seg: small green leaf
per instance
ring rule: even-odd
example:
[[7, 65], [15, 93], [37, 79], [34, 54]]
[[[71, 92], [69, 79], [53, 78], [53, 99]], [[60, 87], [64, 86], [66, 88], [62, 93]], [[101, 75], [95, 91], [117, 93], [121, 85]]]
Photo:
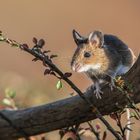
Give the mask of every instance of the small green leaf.
[[139, 116], [134, 112], [131, 112], [130, 117], [131, 119], [133, 117], [134, 118], [138, 120], [139, 120]]
[[8, 88], [6, 88], [5, 91], [6, 97], [9, 98], [14, 98], [16, 96], [16, 92], [15, 91]]
[[1, 34], [0, 37], [0, 41], [4, 41], [5, 39]]
[[60, 81], [62, 80], [59, 80], [56, 85], [57, 90], [60, 90], [63, 86], [62, 82]]
[[13, 43], [11, 47], [15, 47], [19, 48], [20, 46], [21, 45], [17, 43]]
[[2, 100], [3, 104], [10, 106], [11, 106], [11, 101], [9, 99], [5, 98]]

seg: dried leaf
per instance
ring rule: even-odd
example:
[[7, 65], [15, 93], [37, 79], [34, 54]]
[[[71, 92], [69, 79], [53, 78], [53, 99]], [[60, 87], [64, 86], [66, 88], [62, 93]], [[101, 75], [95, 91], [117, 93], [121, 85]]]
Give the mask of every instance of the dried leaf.
[[46, 50], [48, 51], [43, 51], [44, 54], [51, 52], [50, 50]]
[[44, 75], [50, 74], [51, 70], [50, 69], [46, 69], [44, 72]]
[[50, 59], [57, 57], [59, 56], [57, 55], [52, 55], [51, 54]]
[[35, 62], [38, 60], [39, 60], [36, 56], [34, 59], [31, 60]]
[[107, 132], [105, 130], [103, 134], [102, 140], [106, 140], [107, 136]]
[[115, 113], [111, 113], [113, 114], [110, 114], [110, 116], [112, 119], [117, 120], [117, 117]]
[[24, 50], [24, 48], [28, 48], [30, 47], [26, 44], [22, 44], [21, 47], [23, 47]]
[[34, 44], [37, 44], [38, 40], [37, 42], [37, 38], [33, 37], [33, 40], [32, 40]]
[[53, 71], [51, 71], [50, 74], [56, 76], [56, 73]]
[[45, 44], [45, 43], [44, 39], [40, 39], [38, 43], [37, 42], [38, 47], [42, 48]]
[[69, 94], [72, 96], [74, 96], [75, 93], [73, 92]]
[[63, 75], [67, 77], [67, 78], [72, 76], [72, 73], [68, 72], [67, 72]]

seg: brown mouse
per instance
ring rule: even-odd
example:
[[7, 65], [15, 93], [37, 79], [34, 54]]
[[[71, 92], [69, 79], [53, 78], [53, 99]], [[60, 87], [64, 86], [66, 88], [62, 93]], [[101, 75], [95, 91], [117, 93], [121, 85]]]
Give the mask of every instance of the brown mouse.
[[122, 75], [128, 71], [130, 69], [134, 62], [135, 58], [135, 56], [131, 49], [122, 41], [117, 37], [113, 35], [108, 34], [104, 34], [100, 31], [95, 31], [90, 33], [88, 37], [84, 37], [74, 30], [73, 31], [73, 36], [74, 40], [77, 45], [77, 48], [72, 58], [71, 65], [73, 71], [78, 72], [82, 72], [86, 73], [88, 77], [90, 77], [93, 82], [94, 82], [95, 92], [97, 98], [101, 98], [101, 93], [102, 93], [100, 85], [100, 83], [109, 82], [112, 88], [113, 86], [114, 88], [114, 78], [118, 75]]

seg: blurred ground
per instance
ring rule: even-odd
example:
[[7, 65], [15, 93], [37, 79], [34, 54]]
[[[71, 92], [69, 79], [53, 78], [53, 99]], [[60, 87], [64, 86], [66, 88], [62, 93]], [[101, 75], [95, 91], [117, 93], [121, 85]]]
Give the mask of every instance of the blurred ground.
[[[71, 33], [72, 29], [77, 29], [80, 33], [84, 35], [88, 35], [92, 31], [96, 29], [100, 29], [105, 33], [109, 33], [114, 34], [118, 36], [127, 44], [134, 50], [136, 57], [140, 51], [139, 45], [140, 37], [139, 32], [140, 34], [140, 7], [140, 0], [125, 0], [123, 1], [119, 0], [115, 1], [111, 0], [102, 1], [92, 0], [76, 0], [78, 1], [73, 0], [69, 1], [61, 0], [58, 1], [54, 0], [26, 0], [22, 1], [16, 0], [8, 1], [10, 0], [5, 0], [0, 2], [1, 6], [0, 11], [0, 29], [9, 37], [18, 41], [22, 43], [27, 43], [32, 45], [32, 37], [43, 38], [46, 40], [46, 49], [50, 49], [54, 54], [58, 54], [59, 57], [55, 60], [56, 64], [64, 71], [71, 71], [70, 67], [70, 63], [72, 55], [75, 49], [75, 45]], [[1, 49], [0, 54], [0, 93], [1, 91], [0, 99], [3, 98], [5, 88], [8, 87], [15, 89], [17, 92], [17, 104], [21, 106], [21, 107], [37, 105], [68, 97], [70, 92], [73, 91], [65, 84], [63, 89], [59, 91], [56, 90], [55, 85], [57, 81], [54, 77], [44, 77], [43, 74], [44, 68], [41, 63], [37, 62], [38, 63], [32, 63], [32, 56], [29, 55], [15, 48], [11, 48], [5, 44], [0, 44]], [[91, 81], [83, 74], [76, 74], [74, 73], [71, 79], [83, 90], [91, 84]], [[134, 127], [135, 128], [134, 132], [140, 133], [139, 121]], [[133, 133], [132, 140], [137, 138], [138, 136]], [[58, 139], [57, 135], [55, 139]]]

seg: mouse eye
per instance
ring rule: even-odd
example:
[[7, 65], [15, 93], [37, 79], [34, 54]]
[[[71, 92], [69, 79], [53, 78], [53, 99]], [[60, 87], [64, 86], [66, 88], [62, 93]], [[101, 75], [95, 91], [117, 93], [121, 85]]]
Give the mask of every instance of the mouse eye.
[[92, 53], [86, 52], [84, 53], [84, 57], [88, 58], [92, 55], [90, 54]]

